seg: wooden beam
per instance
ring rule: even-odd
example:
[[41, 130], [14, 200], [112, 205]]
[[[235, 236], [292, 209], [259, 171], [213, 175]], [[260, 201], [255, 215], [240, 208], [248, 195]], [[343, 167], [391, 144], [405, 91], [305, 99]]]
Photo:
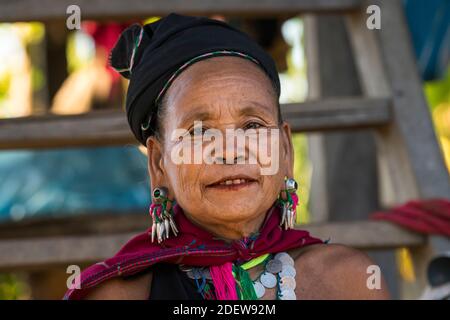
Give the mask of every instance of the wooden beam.
[[55, 266], [67, 266], [71, 264], [82, 264], [95, 262], [113, 256], [120, 248], [124, 244], [137, 233], [126, 233], [122, 234], [96, 236], [94, 235], [84, 236], [53, 237], [41, 238], [0, 240], [0, 271], [37, 270]]
[[[67, 147], [108, 145], [133, 144], [137, 143], [130, 130], [125, 115], [122, 111], [96, 111], [84, 114], [74, 115], [57, 115], [35, 116], [19, 118], [0, 119], [0, 149], [9, 149]], [[389, 100], [381, 98], [367, 100], [362, 98], [344, 98], [283, 105], [282, 109], [283, 117], [291, 124], [293, 132], [305, 132], [327, 130], [335, 130], [361, 128], [367, 128], [387, 124], [390, 120], [390, 113]]]
[[282, 115], [290, 124], [293, 132], [304, 132], [325, 131], [349, 129], [370, 128], [384, 125], [389, 123], [391, 119], [390, 106], [389, 99], [379, 98], [375, 99], [355, 98], [332, 98], [306, 102], [298, 104], [290, 104], [282, 106]]
[[45, 23], [45, 37], [46, 63], [45, 78], [46, 76], [46, 84], [48, 92], [48, 101], [51, 102], [65, 80], [68, 76], [66, 52], [67, 42], [69, 31], [66, 27], [64, 21], [54, 21]]
[[42, 148], [61, 147], [112, 145], [132, 143], [136, 143], [127, 123], [125, 114], [121, 111], [95, 111], [84, 114], [74, 115], [56, 115], [34, 116], [18, 118], [4, 119], [0, 119], [0, 149]]
[[[137, 233], [122, 233], [111, 235], [65, 236], [46, 237], [42, 238], [14, 239], [0, 239], [0, 271], [35, 270], [44, 269], [53, 266], [66, 266], [70, 264], [81, 264], [97, 262], [114, 255], [127, 241]], [[331, 239], [331, 243], [338, 243], [361, 249], [384, 249], [402, 246], [417, 246], [425, 243], [425, 237], [401, 228], [387, 222], [369, 221], [338, 223], [320, 225], [304, 225], [297, 228], [310, 231], [312, 235], [324, 239]]]
[[129, 0], [125, 3], [121, 0], [42, 0], [38, 1], [32, 0], [21, 0], [17, 1], [0, 1], [0, 22], [27, 21], [42, 21], [56, 19], [67, 19], [66, 9], [70, 5], [76, 5], [80, 7], [82, 19], [112, 19], [145, 18], [149, 16], [164, 15], [173, 12], [182, 14], [205, 15], [211, 14], [244, 15], [249, 16], [264, 15], [268, 16], [294, 14], [301, 12], [338, 12], [355, 10], [361, 6], [361, 0], [248, 0], [244, 1], [238, 0], [192, 0], [188, 1], [180, 0]]
[[149, 227], [151, 222], [150, 218], [144, 208], [143, 210], [127, 211], [122, 211], [115, 213], [89, 212], [81, 212], [76, 215], [63, 215], [56, 217], [52, 216], [48, 217], [31, 217], [18, 221], [10, 221], [0, 223], [0, 241], [4, 239], [21, 238], [19, 239], [31, 238], [48, 237], [86, 235], [103, 234], [101, 235], [134, 232], [139, 232]]
[[308, 231], [314, 236], [324, 240], [330, 239], [330, 243], [337, 243], [349, 246], [363, 250], [376, 249], [392, 249], [400, 247], [413, 247], [423, 245], [426, 241], [426, 237], [417, 233], [408, 230], [391, 223], [382, 221], [353, 221], [349, 222], [338, 222], [323, 224], [312, 224], [299, 227]]

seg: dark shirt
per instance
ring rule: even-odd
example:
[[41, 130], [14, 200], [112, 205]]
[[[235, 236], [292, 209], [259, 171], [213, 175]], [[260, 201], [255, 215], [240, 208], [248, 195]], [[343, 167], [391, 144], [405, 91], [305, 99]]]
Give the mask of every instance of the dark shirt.
[[158, 263], [152, 267], [152, 278], [151, 289], [149, 299], [160, 300], [202, 300], [203, 298], [199, 292], [195, 280], [189, 278], [185, 272], [179, 269], [178, 265], [166, 263]]

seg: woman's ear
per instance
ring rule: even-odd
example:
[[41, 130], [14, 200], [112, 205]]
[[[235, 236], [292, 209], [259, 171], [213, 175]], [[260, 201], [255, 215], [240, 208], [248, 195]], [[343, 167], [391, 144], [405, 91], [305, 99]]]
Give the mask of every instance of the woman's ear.
[[165, 178], [165, 173], [163, 163], [162, 145], [154, 136], [150, 136], [146, 141], [148, 160], [148, 169], [150, 177], [151, 187], [151, 191], [156, 187], [160, 186], [164, 186]]
[[285, 174], [289, 177], [293, 178], [294, 174], [294, 151], [292, 142], [292, 138], [290, 126], [287, 122], [283, 121], [281, 128], [281, 142], [283, 147], [282, 150], [282, 155], [281, 159], [283, 159], [284, 163], [284, 167], [287, 169]]

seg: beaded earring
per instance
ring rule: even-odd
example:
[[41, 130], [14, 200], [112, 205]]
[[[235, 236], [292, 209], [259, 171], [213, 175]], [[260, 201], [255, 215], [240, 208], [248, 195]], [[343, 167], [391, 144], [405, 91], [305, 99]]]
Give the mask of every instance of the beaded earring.
[[174, 235], [177, 236], [178, 230], [174, 220], [173, 219], [173, 201], [168, 198], [168, 189], [164, 187], [157, 187], [152, 191], [153, 201], [150, 207], [149, 212], [152, 218], [151, 241], [154, 242], [155, 236], [159, 244], [166, 239], [168, 239], [170, 234], [170, 229]]
[[285, 177], [285, 188], [281, 190], [278, 199], [278, 203], [282, 209], [282, 216], [280, 226], [284, 227], [285, 230], [294, 228], [294, 226], [296, 219], [296, 208], [298, 204], [298, 197], [296, 193], [298, 186], [297, 182], [293, 178], [289, 178]]

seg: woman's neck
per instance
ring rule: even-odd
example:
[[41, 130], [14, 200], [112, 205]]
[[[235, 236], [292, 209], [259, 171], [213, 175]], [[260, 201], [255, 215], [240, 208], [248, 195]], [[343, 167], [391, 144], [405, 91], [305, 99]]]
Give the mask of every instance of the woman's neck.
[[248, 237], [258, 231], [261, 227], [264, 221], [265, 215], [263, 214], [252, 220], [239, 223], [234, 223], [218, 224], [211, 228], [213, 230], [208, 230], [217, 238], [219, 238], [225, 241], [234, 241], [239, 240], [243, 238]]
[[266, 212], [261, 214], [260, 214], [255, 217], [240, 221], [234, 222], [227, 222], [209, 223], [207, 224], [198, 222], [189, 214], [185, 213], [187, 218], [193, 223], [203, 229], [209, 232], [216, 238], [221, 239], [227, 242], [239, 240], [245, 237], [248, 237], [258, 231], [259, 231], [266, 217]]

